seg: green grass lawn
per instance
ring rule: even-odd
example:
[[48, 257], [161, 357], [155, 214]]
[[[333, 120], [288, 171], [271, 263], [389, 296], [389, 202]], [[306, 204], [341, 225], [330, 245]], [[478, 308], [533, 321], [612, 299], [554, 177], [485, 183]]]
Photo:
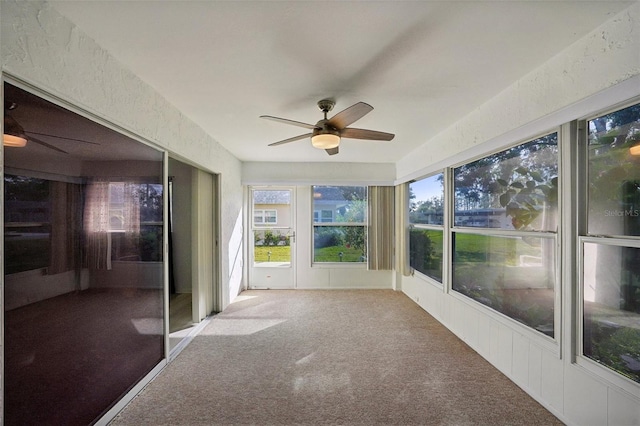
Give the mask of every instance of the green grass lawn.
[[475, 234], [455, 233], [455, 260], [459, 262], [486, 262], [490, 256], [492, 262], [501, 261], [507, 264], [515, 264], [518, 256], [523, 255], [540, 256], [540, 247], [533, 244], [540, 244], [540, 239], [532, 238], [529, 244], [524, 239], [518, 238], [506, 238]]
[[[351, 248], [347, 248], [343, 246], [334, 246], [314, 250], [314, 262], [341, 262], [339, 252], [343, 252], [342, 262], [361, 262], [362, 251]], [[289, 262], [291, 259], [291, 246], [256, 246], [254, 253], [254, 262]], [[269, 257], [269, 252], [271, 253]]]
[[255, 246], [254, 257], [254, 262], [291, 262], [291, 246]]
[[[329, 246], [331, 247], [319, 248], [314, 249], [314, 262], [362, 262], [361, 258], [362, 256], [362, 251], [352, 248], [347, 248], [344, 246]], [[343, 253], [342, 260], [338, 254], [342, 252]]]

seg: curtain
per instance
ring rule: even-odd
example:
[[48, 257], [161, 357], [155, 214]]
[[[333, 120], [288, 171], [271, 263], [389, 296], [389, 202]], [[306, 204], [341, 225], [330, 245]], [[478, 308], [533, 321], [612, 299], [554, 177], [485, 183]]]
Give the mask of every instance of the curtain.
[[80, 252], [81, 226], [82, 215], [81, 211], [82, 203], [82, 190], [81, 185], [57, 181], [50, 181], [51, 205], [51, 242], [50, 261], [46, 273], [53, 275], [76, 269], [79, 265], [78, 257]]
[[140, 185], [133, 182], [110, 182], [102, 180], [96, 180], [87, 184], [84, 211], [85, 249], [85, 266], [94, 269], [112, 269], [111, 254], [112, 232], [124, 233], [125, 245], [136, 245], [140, 231], [140, 206], [138, 190]]
[[88, 268], [95, 269], [111, 269], [111, 240], [108, 234], [109, 226], [109, 181], [93, 181], [87, 184], [85, 197], [84, 216], [85, 244], [85, 264]]
[[368, 269], [373, 270], [392, 270], [394, 266], [394, 246], [395, 216], [394, 187], [390, 186], [370, 186], [368, 189], [369, 207], [369, 224], [368, 237], [369, 241], [368, 262]]

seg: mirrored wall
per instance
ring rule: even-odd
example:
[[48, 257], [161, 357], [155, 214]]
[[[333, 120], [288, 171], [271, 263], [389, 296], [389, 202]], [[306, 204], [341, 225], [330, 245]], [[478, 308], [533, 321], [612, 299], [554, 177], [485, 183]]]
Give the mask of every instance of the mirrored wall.
[[165, 357], [163, 285], [163, 153], [5, 82], [4, 90], [4, 311], [4, 424], [90, 424], [102, 415]]

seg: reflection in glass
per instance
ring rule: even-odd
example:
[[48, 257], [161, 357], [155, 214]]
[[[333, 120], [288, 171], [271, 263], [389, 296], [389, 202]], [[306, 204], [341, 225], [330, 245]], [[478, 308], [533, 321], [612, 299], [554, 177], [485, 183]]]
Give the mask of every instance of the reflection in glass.
[[409, 195], [410, 201], [409, 222], [413, 224], [423, 224], [442, 225], [444, 214], [444, 199], [443, 174], [442, 173], [413, 182], [409, 184]]
[[640, 249], [634, 248], [585, 243], [584, 248], [583, 296], [584, 310], [584, 318], [583, 351], [584, 355], [635, 381], [640, 383]]
[[51, 208], [49, 200], [49, 182], [43, 179], [32, 178], [23, 176], [5, 175], [4, 180], [4, 190], [5, 242], [4, 246], [5, 262], [5, 273], [10, 274], [48, 267], [50, 259], [50, 250]]
[[366, 227], [362, 226], [314, 226], [314, 262], [364, 262], [367, 260], [366, 256], [367, 238]]
[[[9, 113], [28, 131], [39, 131], [49, 145], [57, 145], [67, 154], [30, 141], [23, 148], [4, 148], [5, 167], [13, 174], [5, 176], [5, 249], [11, 252], [5, 257], [4, 314], [4, 424], [48, 424], [81, 425], [92, 424], [164, 358], [163, 298], [162, 203], [162, 153], [5, 83], [5, 98], [19, 105]], [[59, 132], [72, 139], [46, 137]]]
[[549, 336], [554, 337], [555, 245], [554, 238], [526, 237], [508, 237], [471, 234], [456, 232], [453, 236], [453, 289], [516, 320]]
[[557, 132], [548, 135], [461, 166], [454, 170], [455, 211], [454, 218], [454, 226], [544, 231], [555, 231], [557, 226], [558, 172], [558, 159]]
[[640, 104], [632, 106], [588, 121], [589, 134], [588, 149], [588, 165], [589, 200], [588, 221], [588, 233], [594, 235], [627, 235], [636, 236], [640, 235], [640, 147]]
[[416, 270], [442, 283], [443, 251], [443, 230], [436, 230], [412, 228], [409, 233], [410, 247], [410, 266]]

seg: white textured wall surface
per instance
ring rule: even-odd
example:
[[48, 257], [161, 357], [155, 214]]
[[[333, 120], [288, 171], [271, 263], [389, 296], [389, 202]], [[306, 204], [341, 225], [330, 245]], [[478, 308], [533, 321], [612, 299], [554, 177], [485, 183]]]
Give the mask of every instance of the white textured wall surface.
[[[242, 208], [241, 163], [225, 149], [168, 102], [150, 86], [124, 67], [107, 52], [46, 3], [38, 1], [10, 1], [0, 1], [1, 29], [1, 55], [3, 72], [63, 100], [157, 145], [203, 169], [221, 174], [221, 211], [220, 248], [223, 260], [229, 256], [229, 243]], [[223, 290], [222, 299], [225, 306], [236, 294], [230, 294], [229, 288], [240, 289], [240, 283], [230, 281], [241, 279], [241, 275], [233, 274], [224, 261], [221, 268]]]
[[[441, 133], [434, 136], [396, 164], [398, 182], [408, 180], [432, 171], [436, 167], [444, 167], [478, 154], [517, 142], [516, 138], [532, 137], [566, 121], [580, 117], [580, 115], [569, 117], [555, 113], [640, 74], [640, 1], [636, 3], [525, 76]], [[628, 94], [628, 98], [640, 94], [640, 85], [636, 79]], [[575, 109], [576, 114], [591, 113], [583, 109]], [[499, 137], [511, 133], [513, 138], [500, 138]], [[521, 128], [525, 132], [517, 132]]]

